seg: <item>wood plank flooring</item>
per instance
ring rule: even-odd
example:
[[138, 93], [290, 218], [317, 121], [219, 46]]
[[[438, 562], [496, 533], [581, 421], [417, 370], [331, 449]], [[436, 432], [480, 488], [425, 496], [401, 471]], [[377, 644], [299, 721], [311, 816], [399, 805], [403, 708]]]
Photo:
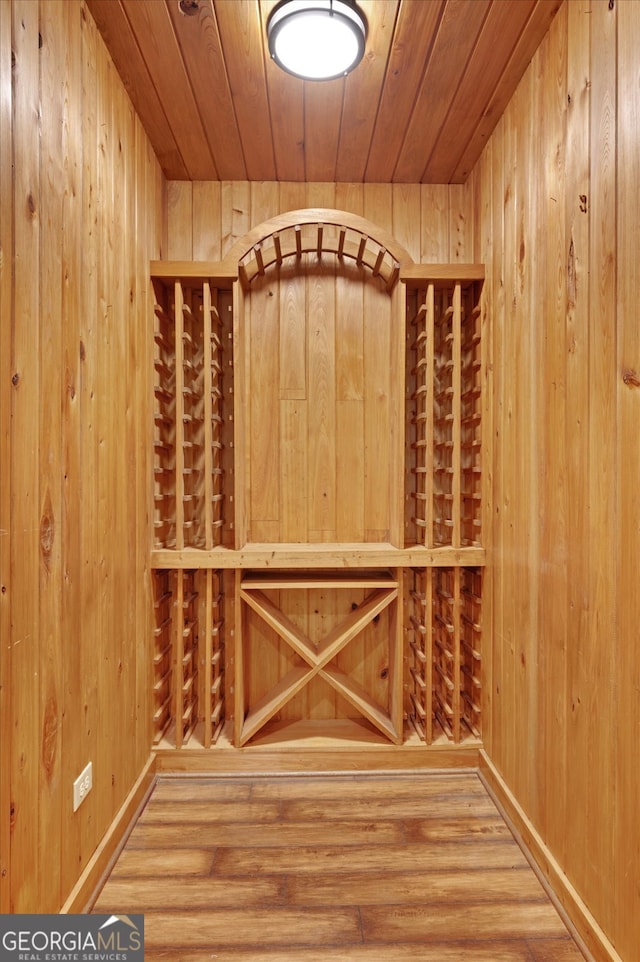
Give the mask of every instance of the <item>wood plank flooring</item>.
[[145, 959], [204, 962], [467, 962], [584, 962], [584, 958], [477, 776], [468, 773], [160, 778], [94, 906], [95, 913], [145, 914]]

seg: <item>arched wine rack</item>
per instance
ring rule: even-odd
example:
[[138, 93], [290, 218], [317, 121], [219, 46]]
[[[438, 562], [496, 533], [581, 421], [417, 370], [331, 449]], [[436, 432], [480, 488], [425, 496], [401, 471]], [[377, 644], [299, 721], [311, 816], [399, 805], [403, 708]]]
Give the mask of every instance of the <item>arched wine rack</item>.
[[156, 744], [163, 747], [214, 746], [222, 736], [237, 747], [319, 733], [386, 743], [467, 744], [481, 739], [483, 512], [482, 431], [484, 362], [481, 265], [415, 265], [398, 244], [361, 218], [335, 211], [294, 211], [254, 230], [220, 263], [155, 262], [150, 266], [154, 290], [154, 532]]

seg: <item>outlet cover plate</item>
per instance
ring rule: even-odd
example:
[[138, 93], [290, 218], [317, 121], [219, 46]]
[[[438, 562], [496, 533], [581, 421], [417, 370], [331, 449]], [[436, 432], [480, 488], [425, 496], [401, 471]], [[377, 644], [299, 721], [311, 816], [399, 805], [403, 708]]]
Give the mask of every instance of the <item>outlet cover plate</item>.
[[91, 790], [92, 786], [92, 762], [89, 762], [83, 771], [76, 779], [73, 784], [73, 811], [75, 812]]

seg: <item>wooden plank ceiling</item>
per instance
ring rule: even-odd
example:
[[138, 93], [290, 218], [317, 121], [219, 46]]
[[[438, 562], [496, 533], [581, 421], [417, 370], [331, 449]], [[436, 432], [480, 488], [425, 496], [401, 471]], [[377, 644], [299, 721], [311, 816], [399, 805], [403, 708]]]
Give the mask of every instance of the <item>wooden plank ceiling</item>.
[[556, 12], [562, 0], [359, 0], [369, 26], [364, 60], [348, 77], [324, 83], [303, 82], [284, 73], [271, 61], [266, 50], [265, 23], [276, 0], [191, 0], [198, 7], [193, 16], [184, 16], [176, 0], [86, 0], [168, 179], [412, 183], [464, 183]]

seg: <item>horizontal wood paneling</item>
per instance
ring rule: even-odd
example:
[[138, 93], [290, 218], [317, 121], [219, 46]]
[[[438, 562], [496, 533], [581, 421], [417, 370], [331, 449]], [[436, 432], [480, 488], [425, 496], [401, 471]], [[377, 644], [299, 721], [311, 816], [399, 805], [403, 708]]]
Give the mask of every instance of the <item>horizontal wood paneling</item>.
[[573, 0], [562, 7], [473, 173], [477, 232], [473, 259], [487, 263], [486, 301], [492, 318], [494, 456], [492, 562], [488, 568], [494, 611], [484, 735], [487, 752], [537, 832], [622, 959], [636, 959], [640, 943], [640, 916], [637, 736], [639, 723], [637, 573], [640, 562], [640, 519], [638, 446], [640, 411], [637, 294], [640, 101], [636, 51], [640, 42], [640, 6], [630, 0], [608, 3]]
[[[1, 4], [0, 27], [2, 167], [0, 205], [2, 293], [2, 498], [2, 624], [1, 907], [4, 912], [57, 912], [111, 823], [147, 759], [150, 745], [148, 470], [147, 450], [150, 373], [148, 259], [161, 256], [163, 176], [95, 25], [83, 2], [17, 0]], [[90, 760], [93, 764], [93, 790], [77, 813], [72, 813], [72, 782]]]

